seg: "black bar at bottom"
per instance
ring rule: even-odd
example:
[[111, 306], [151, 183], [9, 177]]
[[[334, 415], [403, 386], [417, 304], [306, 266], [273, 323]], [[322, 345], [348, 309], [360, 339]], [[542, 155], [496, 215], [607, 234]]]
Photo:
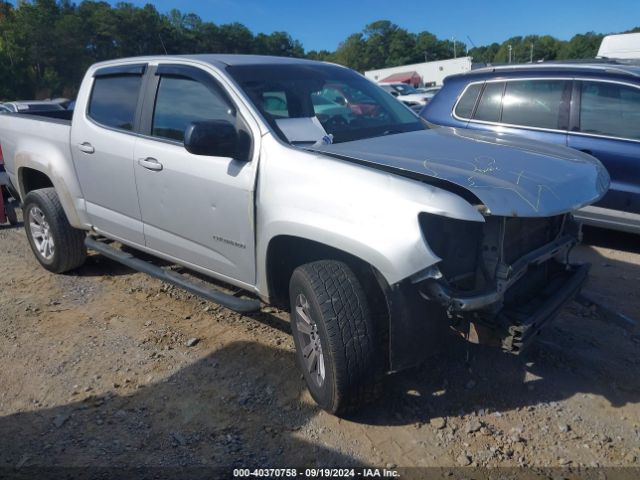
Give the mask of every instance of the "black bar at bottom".
[[214, 289], [205, 288], [198, 285], [187, 280], [178, 274], [170, 272], [148, 262], [98, 241], [88, 235], [85, 240], [85, 244], [88, 248], [96, 251], [106, 257], [123, 264], [135, 270], [142, 272], [166, 282], [177, 286], [194, 294], [221, 305], [232, 310], [243, 313], [252, 312], [260, 309], [260, 301], [256, 299], [244, 299], [233, 296]]

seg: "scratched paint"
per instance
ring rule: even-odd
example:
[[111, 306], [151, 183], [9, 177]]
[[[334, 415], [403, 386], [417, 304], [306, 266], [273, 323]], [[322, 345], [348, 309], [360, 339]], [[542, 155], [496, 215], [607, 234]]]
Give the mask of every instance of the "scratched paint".
[[426, 182], [438, 180], [438, 185], [454, 184], [470, 191], [480, 200], [488, 214], [506, 216], [537, 217], [554, 215], [574, 210], [599, 200], [608, 189], [609, 181], [608, 173], [596, 158], [565, 147], [534, 142], [503, 134], [499, 135], [443, 128], [433, 130], [405, 133], [317, 147], [315, 150], [339, 155], [346, 159], [395, 171], [400, 175], [417, 177]]

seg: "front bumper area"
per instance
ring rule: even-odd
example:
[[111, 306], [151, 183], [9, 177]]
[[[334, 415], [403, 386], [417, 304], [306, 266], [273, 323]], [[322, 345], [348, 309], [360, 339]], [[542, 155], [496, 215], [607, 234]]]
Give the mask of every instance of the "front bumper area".
[[566, 258], [570, 250], [576, 243], [576, 238], [571, 235], [566, 235], [522, 257], [512, 265], [503, 265], [498, 269], [495, 286], [488, 290], [469, 292], [458, 291], [450, 287], [441, 275], [438, 279], [433, 278], [424, 282], [422, 290], [427, 298], [436, 301], [447, 308], [448, 313], [452, 316], [459, 313], [490, 309], [500, 310], [506, 291], [525, 275], [529, 269], [546, 262], [555, 257]]
[[580, 227], [567, 215], [543, 218], [495, 217], [489, 216], [483, 224], [424, 214], [419, 218], [425, 239], [440, 261], [395, 285], [383, 285], [389, 314], [389, 360], [391, 370], [400, 370], [420, 363], [426, 356], [446, 348], [445, 335], [452, 330], [470, 342], [493, 346], [512, 353], [520, 353], [544, 326], [577, 294], [587, 278], [590, 265], [571, 265], [568, 260], [571, 249], [581, 240]]
[[[445, 308], [455, 330], [471, 342], [497, 346], [510, 353], [520, 353], [550, 320], [554, 318], [564, 305], [573, 299], [587, 280], [590, 265], [572, 265], [565, 262], [569, 252], [576, 242], [576, 236], [566, 235], [527, 254], [510, 265], [502, 264], [498, 269], [493, 287], [482, 291], [464, 291], [454, 288], [443, 278], [430, 278], [421, 283], [420, 290], [424, 298], [435, 301]], [[529, 289], [527, 295], [511, 295], [512, 291]], [[528, 284], [537, 285], [532, 288]]]
[[564, 305], [576, 297], [587, 279], [590, 268], [590, 264], [572, 265], [552, 279], [541, 293], [527, 304], [510, 306], [502, 310], [497, 317], [497, 333], [501, 341], [501, 348], [508, 352], [517, 354], [523, 351], [548, 323], [555, 318]]

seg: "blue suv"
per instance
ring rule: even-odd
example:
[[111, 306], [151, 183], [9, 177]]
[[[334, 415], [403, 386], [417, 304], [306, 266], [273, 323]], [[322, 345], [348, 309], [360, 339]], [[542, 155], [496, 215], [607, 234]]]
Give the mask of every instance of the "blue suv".
[[448, 126], [514, 134], [536, 140], [566, 145], [597, 157], [606, 167], [611, 177], [611, 188], [599, 203], [576, 212], [576, 217], [584, 223], [618, 230], [640, 233], [640, 65], [610, 63], [549, 63], [485, 68], [447, 78], [442, 89], [419, 114], [432, 126]]

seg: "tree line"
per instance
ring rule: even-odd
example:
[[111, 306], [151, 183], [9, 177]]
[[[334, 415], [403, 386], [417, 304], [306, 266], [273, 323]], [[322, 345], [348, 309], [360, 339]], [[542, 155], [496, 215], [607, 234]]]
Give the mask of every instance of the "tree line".
[[[567, 42], [548, 35], [533, 35], [512, 37], [500, 44], [495, 43], [485, 46], [468, 48], [466, 44], [459, 40], [439, 39], [429, 32], [412, 33], [387, 20], [380, 20], [366, 26], [361, 32], [350, 35], [334, 52], [324, 50], [306, 52], [309, 58], [332, 61], [346, 65], [361, 71], [428, 61], [447, 59], [467, 55], [473, 57], [475, 62], [497, 64], [512, 62], [519, 63], [558, 60], [595, 58], [601, 42], [605, 34], [591, 32], [575, 35]], [[639, 27], [622, 33], [640, 32]]]
[[255, 35], [241, 23], [219, 25], [204, 21], [197, 15], [183, 13], [176, 9], [166, 14], [160, 14], [152, 4], [140, 8], [128, 3], [120, 3], [113, 7], [108, 2], [87, 0], [75, 5], [67, 0], [35, 0], [30, 2], [20, 1], [16, 7], [4, 1], [0, 2], [0, 98], [33, 98], [60, 95], [73, 98], [87, 67], [98, 61], [129, 56], [189, 53], [250, 53], [286, 56], [304, 56], [302, 45], [285, 32]]
[[439, 39], [429, 32], [412, 33], [386, 20], [371, 23], [360, 32], [348, 36], [335, 51], [305, 51], [301, 43], [285, 32], [261, 33], [255, 34], [241, 23], [217, 24], [203, 20], [197, 15], [176, 10], [161, 14], [151, 3], [141, 8], [125, 2], [115, 6], [103, 1], [85, 0], [77, 4], [67, 0], [19, 0], [16, 6], [4, 0], [0, 0], [0, 99], [60, 97], [74, 97], [84, 72], [89, 65], [98, 61], [128, 56], [191, 53], [247, 53], [311, 58], [336, 62], [361, 71], [378, 68], [470, 55], [478, 62], [503, 63], [508, 62], [510, 45], [512, 62], [594, 57], [603, 35], [594, 33], [578, 34], [568, 41], [562, 41], [550, 36], [513, 37], [504, 42], [468, 49], [464, 42]]

